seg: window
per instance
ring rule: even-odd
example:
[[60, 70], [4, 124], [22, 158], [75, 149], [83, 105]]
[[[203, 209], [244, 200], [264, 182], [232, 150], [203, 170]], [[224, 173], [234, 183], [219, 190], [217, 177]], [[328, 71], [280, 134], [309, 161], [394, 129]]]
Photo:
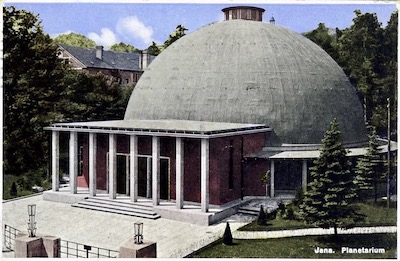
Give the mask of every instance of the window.
[[83, 147], [84, 146], [80, 145], [78, 151], [78, 176], [82, 176], [83, 174]]
[[233, 189], [234, 184], [233, 175], [233, 167], [234, 169], [233, 163], [234, 149], [233, 144], [233, 140], [230, 140], [229, 151], [229, 189]]

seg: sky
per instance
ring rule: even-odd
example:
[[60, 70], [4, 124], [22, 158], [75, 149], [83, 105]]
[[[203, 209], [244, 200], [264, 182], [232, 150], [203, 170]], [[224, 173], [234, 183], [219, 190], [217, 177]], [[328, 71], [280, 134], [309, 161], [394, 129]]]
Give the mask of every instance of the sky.
[[360, 0], [347, 5], [341, 2], [318, 4], [306, 0], [282, 4], [263, 4], [268, 1], [245, 1], [245, 3], [232, 0], [223, 2], [219, 0], [217, 4], [205, 4], [205, 2], [173, 3], [157, 3], [150, 0], [135, 2], [126, 1], [118, 3], [99, 2], [95, 0], [87, 1], [78, 0], [70, 2], [63, 1], [56, 3], [52, 2], [28, 1], [15, 0], [13, 1], [5, 0], [5, 6], [13, 5], [18, 9], [28, 10], [38, 15], [42, 23], [45, 32], [54, 38], [58, 35], [72, 32], [81, 34], [95, 41], [97, 45], [103, 45], [106, 49], [113, 44], [123, 42], [134, 46], [140, 49], [145, 49], [154, 41], [161, 45], [178, 24], [190, 29], [186, 33], [194, 31], [207, 24], [224, 20], [221, 10], [226, 7], [240, 5], [249, 5], [264, 8], [264, 22], [268, 22], [273, 15], [276, 25], [288, 28], [299, 33], [307, 32], [317, 28], [319, 23], [325, 23], [326, 27], [343, 29], [350, 26], [355, 15], [354, 10], [359, 9], [363, 13], [376, 13], [380, 22], [385, 26], [391, 15], [396, 9], [395, 2], [371, 2], [359, 4]]

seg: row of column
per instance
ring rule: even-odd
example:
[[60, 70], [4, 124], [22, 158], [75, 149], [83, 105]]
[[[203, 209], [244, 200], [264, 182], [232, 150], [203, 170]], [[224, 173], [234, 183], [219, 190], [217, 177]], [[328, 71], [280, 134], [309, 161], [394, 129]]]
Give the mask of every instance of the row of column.
[[[201, 141], [201, 212], [208, 212], [209, 206], [209, 140], [203, 138]], [[182, 138], [176, 136], [176, 207], [181, 210], [184, 205], [184, 148]], [[160, 205], [160, 138], [154, 135], [152, 138], [152, 194], [152, 201], [154, 206]], [[109, 192], [109, 197], [115, 200], [117, 193], [117, 134], [109, 133], [109, 156], [108, 160], [109, 176], [108, 182]], [[138, 140], [137, 135], [130, 135], [130, 196], [131, 202], [137, 202], [138, 196]], [[77, 193], [78, 154], [78, 132], [70, 132], [69, 149], [69, 163], [70, 191], [73, 195]], [[96, 168], [97, 138], [95, 133], [89, 133], [89, 192], [90, 196], [96, 196]], [[59, 131], [52, 131], [52, 187], [54, 192], [59, 190]], [[151, 184], [147, 184], [147, 195], [150, 195], [149, 186]]]
[[[276, 161], [272, 160], [270, 162], [270, 171], [271, 175], [270, 180], [270, 187], [271, 197], [275, 197], [275, 189], [274, 185], [275, 175], [275, 162]], [[305, 189], [306, 189], [307, 185], [307, 175], [308, 173], [307, 160], [303, 160], [302, 163], [302, 188]]]

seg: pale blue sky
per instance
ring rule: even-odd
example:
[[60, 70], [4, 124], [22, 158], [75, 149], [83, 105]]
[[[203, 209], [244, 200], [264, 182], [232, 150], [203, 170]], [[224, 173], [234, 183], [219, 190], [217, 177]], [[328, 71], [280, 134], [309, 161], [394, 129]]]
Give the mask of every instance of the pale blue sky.
[[[77, 33], [82, 34], [94, 40], [100, 45], [106, 46], [121, 41], [141, 49], [146, 48], [154, 41], [162, 44], [179, 23], [189, 29], [189, 33], [209, 23], [223, 20], [221, 9], [229, 6], [238, 5], [233, 0], [226, 4], [148, 4], [126, 3], [115, 4], [101, 3], [80, 3], [76, 2], [66, 3], [19, 3], [6, 0], [6, 6], [13, 5], [19, 9], [24, 9], [37, 14], [42, 21], [45, 32], [53, 36], [71, 31]], [[396, 6], [393, 2], [388, 4], [309, 4], [305, 1], [300, 4], [264, 4], [256, 3], [252, 4], [248, 2], [244, 4], [265, 8], [264, 22], [268, 22], [273, 14], [277, 25], [285, 27], [297, 32], [302, 33], [315, 29], [320, 22], [325, 23], [327, 27], [343, 29], [351, 25], [354, 14], [354, 10], [359, 9], [363, 13], [377, 13], [379, 21], [385, 26], [392, 12], [396, 11]]]

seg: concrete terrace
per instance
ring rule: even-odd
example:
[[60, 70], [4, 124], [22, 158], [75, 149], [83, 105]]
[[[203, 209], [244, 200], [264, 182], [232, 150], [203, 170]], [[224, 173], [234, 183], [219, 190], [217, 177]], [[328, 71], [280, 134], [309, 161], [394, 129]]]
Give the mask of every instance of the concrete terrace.
[[[27, 228], [27, 204], [37, 204], [37, 225], [38, 233], [48, 234], [61, 237], [62, 239], [75, 242], [118, 251], [121, 245], [134, 235], [133, 226], [134, 222], [143, 222], [144, 226], [144, 239], [157, 242], [157, 257], [164, 258], [178, 258], [183, 257], [214, 241], [223, 235], [225, 227], [225, 222], [209, 226], [202, 226], [161, 218], [154, 220], [83, 209], [71, 207], [71, 205], [66, 203], [53, 202], [44, 200], [42, 195], [35, 196], [2, 203], [3, 213], [2, 225], [6, 224], [25, 232]], [[246, 224], [245, 222], [238, 221], [230, 224], [233, 231]]]

